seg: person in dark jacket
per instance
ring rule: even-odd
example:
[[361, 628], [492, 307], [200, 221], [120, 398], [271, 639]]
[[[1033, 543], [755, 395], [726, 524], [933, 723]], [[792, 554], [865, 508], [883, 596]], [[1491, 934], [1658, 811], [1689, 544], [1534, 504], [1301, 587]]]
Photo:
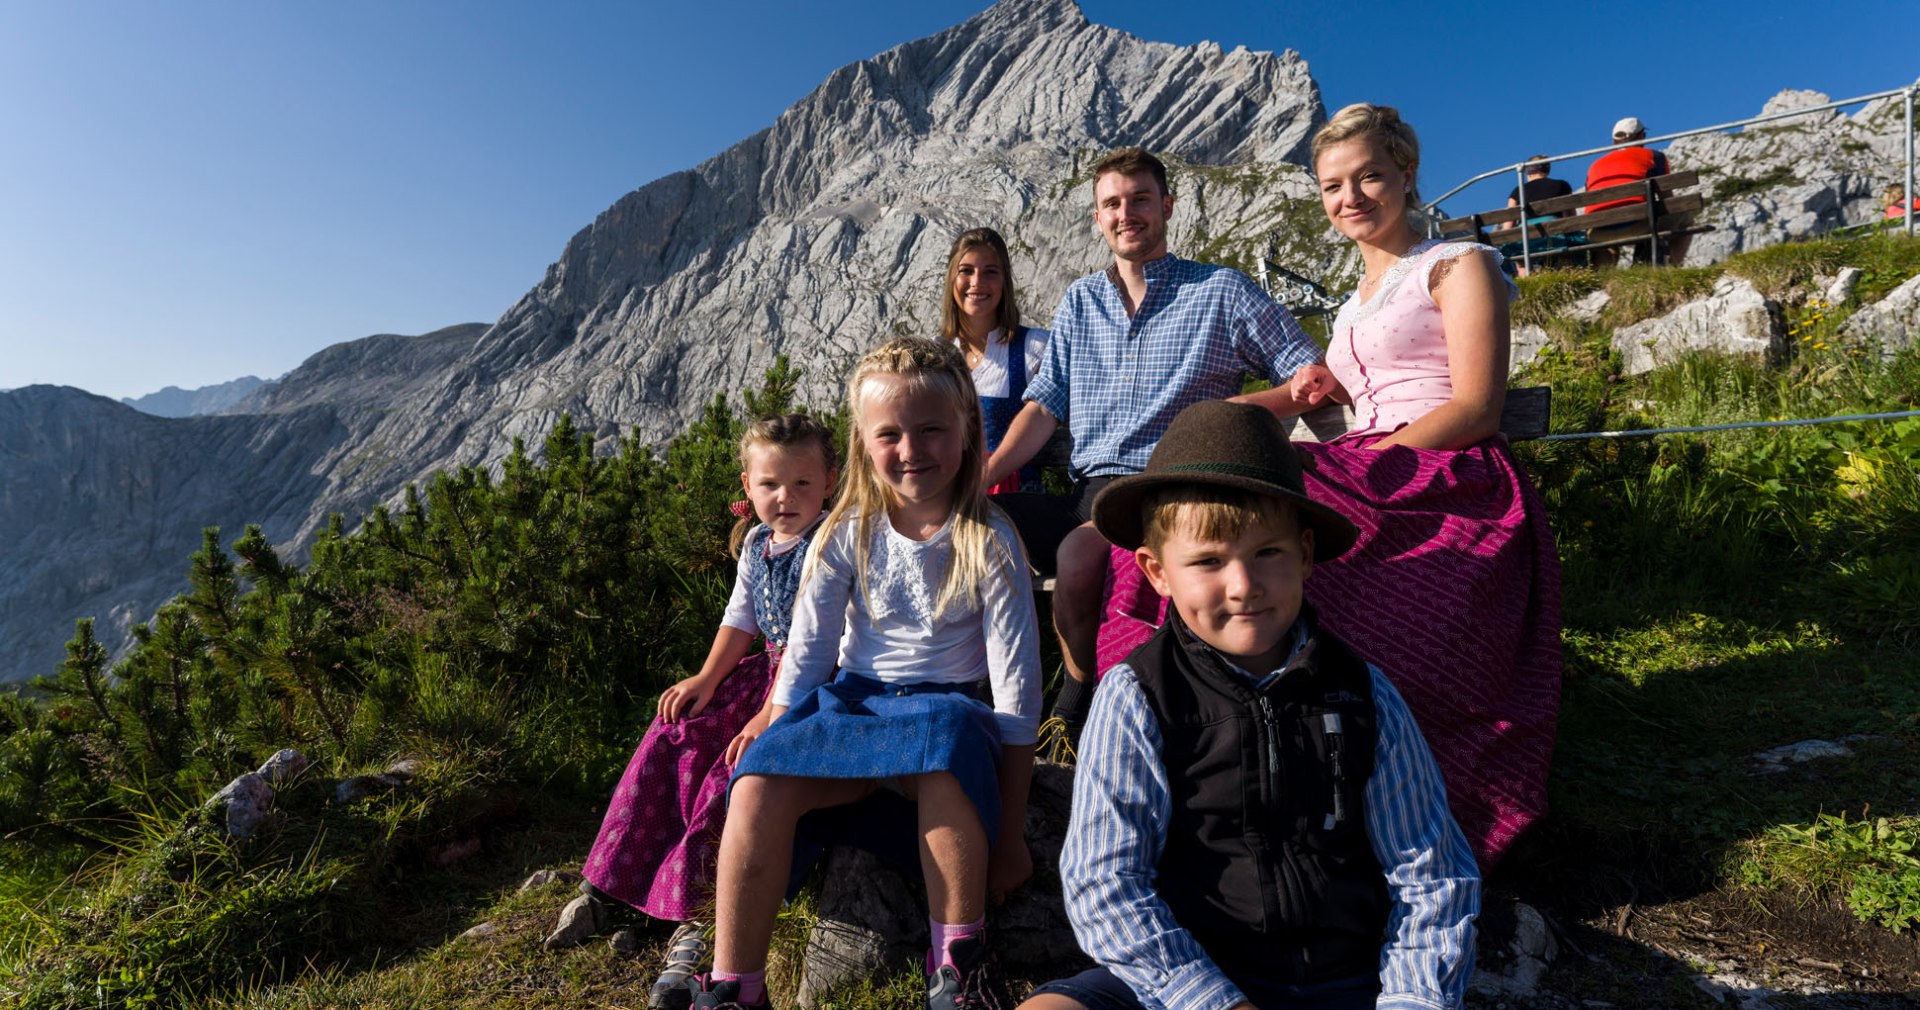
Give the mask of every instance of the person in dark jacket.
[[1037, 988], [1022, 1010], [1234, 1010], [1238, 1008], [1452, 1008], [1460, 1006], [1471, 969], [1480, 884], [1474, 856], [1448, 809], [1438, 768], [1405, 705], [1387, 679], [1319, 625], [1302, 592], [1314, 565], [1345, 553], [1357, 532], [1337, 511], [1306, 496], [1298, 458], [1273, 414], [1251, 405], [1205, 400], [1176, 416], [1141, 474], [1116, 479], [1094, 500], [1093, 521], [1110, 543], [1135, 550], [1138, 565], [1173, 606], [1155, 635], [1106, 675], [1085, 728], [1060, 872], [1075, 936], [1099, 967]]

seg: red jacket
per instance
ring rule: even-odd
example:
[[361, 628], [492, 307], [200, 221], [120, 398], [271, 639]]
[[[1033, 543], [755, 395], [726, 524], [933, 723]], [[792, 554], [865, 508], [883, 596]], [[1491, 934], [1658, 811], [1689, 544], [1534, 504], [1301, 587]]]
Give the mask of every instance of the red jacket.
[[[1586, 189], [1590, 191], [1668, 174], [1670, 170], [1664, 154], [1642, 147], [1629, 147], [1610, 152], [1597, 159], [1588, 170]], [[1584, 213], [1592, 213], [1611, 208], [1644, 202], [1643, 198], [1638, 196], [1596, 204], [1585, 209]]]

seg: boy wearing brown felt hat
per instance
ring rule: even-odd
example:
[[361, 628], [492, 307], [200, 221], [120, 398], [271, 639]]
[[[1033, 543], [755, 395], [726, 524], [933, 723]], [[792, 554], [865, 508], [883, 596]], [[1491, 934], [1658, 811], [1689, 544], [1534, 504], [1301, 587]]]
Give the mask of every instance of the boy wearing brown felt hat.
[[1259, 407], [1206, 400], [1179, 413], [1140, 474], [1116, 479], [1093, 502], [1093, 522], [1112, 543], [1132, 550], [1153, 587], [1172, 601], [1164, 626], [1101, 681], [1082, 740], [1070, 824], [1059, 867], [1077, 939], [1100, 967], [1038, 988], [1023, 1010], [1281, 1007], [1459, 1007], [1473, 962], [1473, 920], [1480, 904], [1477, 864], [1446, 804], [1440, 773], [1406, 706], [1384, 675], [1319, 626], [1302, 592], [1314, 564], [1340, 556], [1356, 539], [1353, 524], [1305, 494], [1299, 458], [1274, 415]]

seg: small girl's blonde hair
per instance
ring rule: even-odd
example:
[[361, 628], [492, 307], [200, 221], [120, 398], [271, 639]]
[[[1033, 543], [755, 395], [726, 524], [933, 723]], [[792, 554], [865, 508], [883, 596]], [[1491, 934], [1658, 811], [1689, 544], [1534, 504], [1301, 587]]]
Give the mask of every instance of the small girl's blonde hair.
[[1377, 142], [1399, 169], [1414, 174], [1415, 185], [1409, 192], [1409, 204], [1420, 204], [1417, 186], [1417, 168], [1419, 164], [1419, 141], [1413, 128], [1402, 119], [1396, 107], [1357, 103], [1341, 108], [1314, 136], [1311, 143], [1311, 155], [1316, 166], [1322, 154], [1334, 145], [1362, 137]]
[[[751, 423], [743, 434], [738, 447], [740, 462], [743, 472], [749, 468], [749, 451], [755, 447], [770, 446], [793, 452], [812, 444], [817, 449], [826, 472], [830, 474], [837, 468], [836, 453], [831, 432], [817, 420], [803, 413], [789, 413], [762, 417]], [[748, 533], [761, 521], [750, 511], [736, 522], [729, 539], [729, 551], [736, 558], [740, 557]]]
[[802, 584], [813, 577], [816, 559], [840, 522], [858, 522], [858, 531], [853, 550], [862, 601], [870, 609], [868, 574], [874, 523], [885, 523], [892, 501], [864, 449], [863, 407], [876, 378], [892, 375], [903, 380], [909, 392], [936, 391], [950, 404], [963, 441], [959, 472], [955, 475], [949, 537], [950, 559], [934, 600], [935, 618], [978, 608], [986, 581], [1020, 559], [1007, 557], [1004, 543], [992, 530], [989, 517], [998, 509], [985, 498], [983, 479], [984, 447], [979, 399], [961, 352], [951, 344], [919, 337], [903, 337], [887, 341], [866, 354], [857, 365], [848, 384], [849, 433], [846, 466], [838, 496], [810, 552]]

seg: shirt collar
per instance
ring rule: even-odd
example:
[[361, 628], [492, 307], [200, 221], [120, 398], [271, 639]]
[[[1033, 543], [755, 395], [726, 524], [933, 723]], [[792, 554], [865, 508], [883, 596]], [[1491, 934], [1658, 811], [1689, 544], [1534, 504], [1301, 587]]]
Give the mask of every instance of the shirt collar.
[[1251, 682], [1256, 689], [1266, 687], [1292, 667], [1307, 644], [1309, 636], [1308, 625], [1303, 612], [1293, 623], [1288, 632], [1290, 642], [1287, 654], [1276, 668], [1263, 674], [1257, 675], [1236, 663], [1202, 640], [1181, 622], [1175, 622], [1176, 630], [1184, 643], [1198, 646], [1218, 658], [1222, 665], [1237, 675]]

